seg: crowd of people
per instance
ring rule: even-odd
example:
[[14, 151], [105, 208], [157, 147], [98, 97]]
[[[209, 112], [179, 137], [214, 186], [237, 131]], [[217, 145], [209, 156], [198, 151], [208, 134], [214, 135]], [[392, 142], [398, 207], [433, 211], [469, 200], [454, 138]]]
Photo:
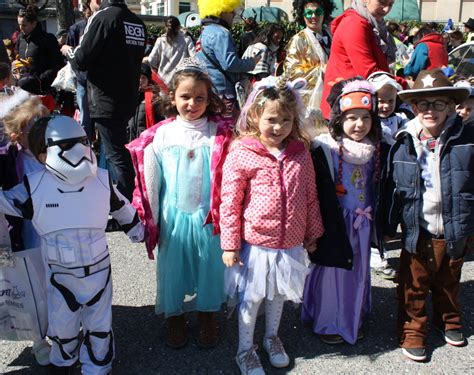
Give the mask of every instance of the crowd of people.
[[[0, 185], [0, 274], [24, 286], [29, 303], [2, 305], [9, 309], [0, 318], [0, 339], [33, 341], [32, 351], [39, 365], [48, 365], [52, 374], [67, 374], [78, 360], [84, 374], [110, 374], [114, 357], [111, 268], [105, 231], [121, 229], [134, 242], [144, 242], [150, 259], [158, 258], [156, 312], [167, 320], [166, 345], [178, 349], [189, 342], [185, 314], [196, 310], [199, 324], [197, 343], [208, 350], [219, 342], [218, 314], [224, 302], [236, 309], [238, 324], [237, 366], [242, 374], [265, 374], [255, 347], [254, 330], [259, 311], [264, 307], [265, 331], [263, 346], [273, 367], [284, 368], [291, 362], [278, 333], [284, 301], [302, 304], [301, 318], [326, 345], [355, 344], [364, 337], [363, 324], [371, 309], [371, 273], [397, 282], [398, 303], [397, 334], [402, 353], [413, 361], [427, 360], [427, 295], [432, 292], [433, 326], [451, 346], [464, 346], [459, 291], [464, 256], [474, 243], [474, 77], [461, 77], [448, 67], [448, 50], [474, 38], [474, 20], [470, 18], [461, 30], [438, 31], [437, 24], [426, 24], [416, 30], [385, 20], [395, 0], [353, 0], [351, 7], [334, 19], [330, 18], [335, 6], [331, 0], [294, 0], [294, 16], [301, 29], [284, 45], [285, 28], [275, 23], [259, 28], [255, 20], [245, 19], [246, 31], [238, 42], [230, 31], [241, 1], [197, 0], [203, 28], [196, 42], [172, 15], [165, 20], [165, 32], [151, 44], [144, 23], [120, 0], [91, 0], [85, 3], [85, 19], [54, 36], [42, 30], [36, 7], [29, 6], [18, 13], [19, 34], [0, 57]], [[398, 271], [388, 265], [385, 247], [401, 231], [402, 249]], [[75, 76], [73, 93], [64, 91], [67, 74]], [[99, 153], [105, 168], [98, 168]]]

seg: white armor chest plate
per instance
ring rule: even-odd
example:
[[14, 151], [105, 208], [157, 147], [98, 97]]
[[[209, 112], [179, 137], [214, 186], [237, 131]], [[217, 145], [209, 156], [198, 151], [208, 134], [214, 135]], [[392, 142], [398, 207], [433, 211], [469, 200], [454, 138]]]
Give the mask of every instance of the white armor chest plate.
[[62, 183], [48, 171], [39, 172], [28, 176], [30, 184], [34, 213], [32, 221], [38, 233], [42, 238], [42, 247], [48, 263], [59, 264], [68, 267], [86, 266], [95, 263], [107, 255], [107, 247], [105, 235], [105, 229], [110, 209], [110, 192], [107, 171], [99, 170], [97, 176], [89, 178], [77, 185], [73, 185]]
[[64, 184], [47, 171], [29, 175], [30, 187], [34, 213], [32, 221], [37, 231], [40, 236], [65, 229], [79, 229], [92, 228], [105, 230], [110, 210], [110, 193], [107, 172], [99, 169], [96, 177], [91, 177], [76, 185]]

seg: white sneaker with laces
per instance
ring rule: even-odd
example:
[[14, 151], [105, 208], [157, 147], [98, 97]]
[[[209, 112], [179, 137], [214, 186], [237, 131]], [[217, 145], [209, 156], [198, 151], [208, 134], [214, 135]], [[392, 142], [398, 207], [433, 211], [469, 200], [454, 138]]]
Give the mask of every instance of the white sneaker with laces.
[[264, 338], [263, 345], [265, 349], [268, 354], [271, 365], [277, 368], [283, 368], [288, 366], [290, 362], [289, 357], [285, 351], [283, 345], [278, 336], [273, 336], [266, 338]]
[[242, 375], [266, 375], [263, 369], [259, 358], [256, 352], [257, 346], [253, 346], [253, 347], [246, 351], [237, 354], [236, 358], [236, 362], [239, 368]]
[[43, 340], [34, 341], [33, 344], [32, 349], [32, 353], [35, 357], [37, 363], [42, 366], [46, 366], [50, 364], [50, 361], [49, 356], [51, 351], [51, 347], [50, 345], [46, 339], [41, 339]]

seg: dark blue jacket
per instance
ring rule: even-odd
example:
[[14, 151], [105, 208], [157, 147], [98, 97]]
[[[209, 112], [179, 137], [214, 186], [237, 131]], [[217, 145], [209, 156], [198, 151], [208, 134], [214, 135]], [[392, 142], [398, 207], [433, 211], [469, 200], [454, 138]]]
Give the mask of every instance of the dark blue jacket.
[[[309, 255], [311, 262], [328, 267], [335, 267], [352, 270], [353, 264], [353, 253], [352, 246], [347, 235], [345, 223], [342, 210], [336, 192], [336, 186], [331, 171], [332, 165], [332, 161], [327, 162], [330, 157], [330, 151], [323, 149], [324, 145], [319, 144], [315, 142], [311, 150], [311, 154], [316, 173], [316, 181], [321, 214], [325, 230], [323, 236], [318, 239], [317, 244], [317, 250]], [[387, 157], [389, 146], [385, 143], [381, 143], [380, 152], [381, 152], [380, 159], [383, 168], [383, 162]], [[375, 225], [376, 237], [380, 239], [381, 226], [376, 218]], [[378, 240], [379, 252], [383, 253], [382, 243]], [[374, 217], [378, 218], [378, 204], [377, 204]], [[376, 186], [374, 191], [378, 191], [378, 186]]]
[[336, 192], [335, 184], [330, 169], [331, 168], [322, 146], [318, 146], [311, 150], [311, 154], [316, 173], [316, 182], [322, 219], [325, 230], [322, 237], [317, 240], [317, 249], [314, 253], [309, 253], [310, 260], [314, 263], [328, 267], [335, 267], [352, 270], [353, 264], [353, 254], [352, 247], [345, 229], [345, 224], [341, 207]]
[[[440, 157], [440, 173], [442, 197], [442, 214], [444, 229], [444, 236], [447, 243], [447, 254], [454, 259], [461, 257], [463, 253], [467, 237], [474, 235], [474, 127], [463, 125], [461, 117], [457, 116], [447, 119], [455, 123], [440, 136], [442, 147]], [[384, 215], [385, 219], [384, 233], [392, 237], [395, 233], [399, 223], [402, 228], [402, 248], [412, 253], [416, 253], [416, 246], [420, 230], [419, 218], [422, 205], [422, 184], [421, 171], [417, 158], [413, 136], [406, 130], [401, 130], [397, 135], [396, 142], [390, 151], [388, 164], [385, 172], [382, 202], [386, 203]]]

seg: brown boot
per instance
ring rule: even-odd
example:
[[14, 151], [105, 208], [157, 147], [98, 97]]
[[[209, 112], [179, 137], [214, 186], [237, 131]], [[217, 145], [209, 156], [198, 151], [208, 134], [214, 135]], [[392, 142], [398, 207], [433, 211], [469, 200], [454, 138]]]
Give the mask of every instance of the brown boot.
[[199, 330], [199, 336], [197, 342], [200, 347], [208, 349], [213, 347], [217, 345], [219, 338], [218, 326], [216, 321], [214, 312], [198, 312]]
[[179, 316], [174, 316], [167, 318], [168, 327], [167, 331], [166, 344], [172, 348], [179, 349], [186, 345], [188, 340], [186, 330], [186, 324], [184, 315], [177, 315]]

